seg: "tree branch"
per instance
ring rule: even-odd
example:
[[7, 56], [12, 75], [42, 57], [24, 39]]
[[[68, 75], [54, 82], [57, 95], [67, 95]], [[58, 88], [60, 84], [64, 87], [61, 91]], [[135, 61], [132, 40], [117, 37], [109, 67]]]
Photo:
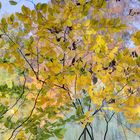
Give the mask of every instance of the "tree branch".
[[11, 136], [7, 139], [10, 140], [11, 140], [14, 135], [14, 134], [18, 128], [19, 128], [25, 123], [29, 120], [33, 113], [37, 103], [38, 98], [43, 88], [43, 85], [45, 84], [43, 84], [41, 89], [39, 91], [35, 99], [34, 104], [29, 116], [19, 125], [13, 130]]
[[0, 117], [1, 117], [5, 114], [10, 110], [17, 104], [24, 94], [25, 90], [26, 78], [24, 74], [24, 80], [23, 89], [21, 94], [17, 100], [16, 100], [14, 104], [2, 113]]
[[85, 127], [79, 137], [78, 140], [80, 140], [83, 135], [86, 128], [87, 127]]
[[114, 112], [108, 120], [107, 119], [105, 115], [106, 127], [106, 128], [104, 136], [104, 140], [106, 140], [106, 138], [108, 130], [109, 123], [114, 115], [115, 114]]

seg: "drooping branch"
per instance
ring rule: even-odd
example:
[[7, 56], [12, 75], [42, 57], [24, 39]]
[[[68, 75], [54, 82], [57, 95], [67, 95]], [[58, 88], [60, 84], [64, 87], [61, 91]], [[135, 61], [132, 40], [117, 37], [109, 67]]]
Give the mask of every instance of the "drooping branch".
[[14, 135], [14, 134], [16, 131], [18, 129], [24, 125], [22, 124], [25, 124], [31, 117], [35, 109], [37, 104], [38, 98], [43, 89], [43, 85], [45, 84], [42, 84], [42, 88], [41, 88], [36, 96], [34, 103], [34, 104], [30, 113], [28, 117], [19, 125], [13, 130], [11, 136], [7, 139], [10, 140], [11, 140]]
[[25, 93], [25, 89], [26, 79], [25, 74], [23, 74], [24, 76], [24, 80], [22, 93], [21, 94], [12, 106], [11, 106], [3, 112], [0, 116], [1, 117], [5, 114], [10, 110], [15, 107], [24, 94]]
[[114, 116], [113, 116], [116, 120], [128, 130], [134, 134], [138, 137], [140, 138], [140, 135], [138, 134], [130, 128], [125, 124], [119, 120]]
[[22, 97], [23, 96], [25, 92], [25, 88], [26, 82], [27, 81], [26, 78], [25, 74], [23, 74], [24, 76], [24, 80], [23, 89], [21, 94], [14, 104], [8, 109], [12, 109], [18, 102]]
[[21, 50], [22, 49], [18, 49], [18, 50], [24, 59], [28, 64], [32, 70], [34, 74], [36, 77], [37, 80], [38, 78], [38, 77], [37, 73], [34, 69], [30, 63]]
[[22, 108], [22, 106], [25, 102], [26, 101], [26, 97], [27, 97], [29, 93], [27, 94], [26, 95], [23, 100], [18, 107], [16, 111], [15, 111], [13, 115], [11, 115], [10, 119], [12, 119], [16, 113], [17, 113], [20, 108], [21, 106]]
[[125, 127], [121, 124], [122, 129], [124, 134], [125, 140], [127, 140], [127, 138], [124, 128]]

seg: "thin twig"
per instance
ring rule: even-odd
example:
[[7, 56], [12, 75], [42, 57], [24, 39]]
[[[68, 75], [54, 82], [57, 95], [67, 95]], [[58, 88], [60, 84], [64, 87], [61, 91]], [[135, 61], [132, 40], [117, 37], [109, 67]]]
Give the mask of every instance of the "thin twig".
[[126, 125], [119, 120], [114, 116], [115, 119], [126, 128], [134, 134], [140, 138], [140, 135], [136, 133], [136, 132], [131, 129]]
[[37, 74], [39, 78], [39, 70], [40, 72], [39, 63], [39, 50], [37, 45], [36, 47], [37, 59]]
[[24, 80], [23, 89], [21, 94], [17, 100], [16, 99], [15, 103], [2, 113], [0, 117], [4, 115], [5, 114], [15, 106], [17, 105], [17, 104], [24, 94], [25, 90], [26, 78], [24, 74]]
[[91, 128], [91, 133], [93, 140], [94, 140], [93, 129], [91, 123], [89, 123], [89, 127]]
[[10, 140], [11, 140], [14, 135], [14, 134], [18, 128], [19, 128], [25, 123], [29, 120], [33, 113], [37, 103], [38, 98], [43, 88], [43, 84], [42, 87], [39, 91], [35, 99], [34, 104], [29, 116], [19, 125], [13, 130], [11, 136], [7, 139]]
[[122, 129], [124, 134], [125, 140], [127, 140], [127, 138], [123, 125], [121, 124]]
[[106, 128], [104, 136], [104, 140], [106, 140], [106, 138], [108, 130], [109, 123], [114, 115], [115, 114], [114, 112], [108, 120], [107, 119], [105, 115], [106, 127]]
[[83, 135], [86, 128], [84, 128], [78, 139], [79, 140], [80, 140]]

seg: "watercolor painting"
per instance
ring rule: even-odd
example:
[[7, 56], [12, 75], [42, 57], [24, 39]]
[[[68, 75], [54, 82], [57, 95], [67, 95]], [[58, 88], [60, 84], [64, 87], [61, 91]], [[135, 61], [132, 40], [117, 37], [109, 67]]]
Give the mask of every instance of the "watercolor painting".
[[140, 0], [0, 0], [0, 140], [140, 140]]

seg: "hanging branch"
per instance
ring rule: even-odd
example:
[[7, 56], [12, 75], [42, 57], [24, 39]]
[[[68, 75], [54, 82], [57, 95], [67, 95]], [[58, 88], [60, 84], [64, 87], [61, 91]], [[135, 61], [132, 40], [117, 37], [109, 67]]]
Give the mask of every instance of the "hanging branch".
[[17, 110], [15, 111], [13, 115], [11, 115], [10, 119], [12, 119], [16, 113], [17, 113], [21, 106], [25, 103], [26, 99], [26, 97], [27, 97], [29, 93], [25, 96], [25, 97], [23, 101], [21, 101], [23, 102], [19, 104], [21, 105], [19, 105]]
[[127, 129], [137, 136], [138, 137], [140, 138], [140, 135], [138, 134], [126, 125], [119, 120], [114, 116], [113, 116], [117, 121]]
[[127, 140], [127, 138], [123, 125], [121, 124], [122, 129], [124, 134], [125, 140]]
[[38, 98], [40, 94], [43, 89], [43, 85], [45, 84], [42, 84], [42, 88], [41, 88], [36, 96], [33, 107], [31, 111], [29, 116], [19, 125], [13, 130], [11, 136], [7, 139], [10, 140], [11, 140], [14, 135], [14, 134], [18, 128], [22, 127], [23, 125], [24, 124], [30, 119], [35, 109], [37, 104]]
[[23, 89], [21, 94], [12, 106], [11, 106], [3, 112], [0, 116], [1, 117], [14, 107], [15, 107], [24, 94], [25, 92], [25, 88], [26, 80], [25, 73], [24, 75], [23, 73], [24, 77]]
[[107, 119], [105, 115], [106, 127], [105, 133], [104, 136], [104, 138], [102, 139], [106, 140], [107, 133], [108, 131], [109, 123], [114, 115], [115, 114], [114, 112], [108, 120]]

